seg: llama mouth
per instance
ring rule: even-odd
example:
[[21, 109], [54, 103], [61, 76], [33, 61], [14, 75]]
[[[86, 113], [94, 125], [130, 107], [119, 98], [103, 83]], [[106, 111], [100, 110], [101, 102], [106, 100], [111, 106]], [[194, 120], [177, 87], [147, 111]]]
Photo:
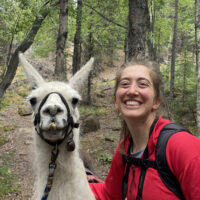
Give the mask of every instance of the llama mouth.
[[45, 131], [42, 133], [44, 138], [49, 141], [54, 142], [60, 141], [60, 140], [64, 139], [65, 135], [65, 131], [63, 130], [59, 130], [55, 131], [49, 130], [50, 131]]
[[68, 123], [67, 125], [66, 120], [63, 120], [63, 125], [60, 125], [55, 122], [51, 122], [51, 123], [45, 126], [44, 127], [44, 122], [42, 121], [39, 127], [39, 131], [43, 138], [48, 141], [53, 142], [55, 143], [60, 141], [64, 139], [66, 137], [66, 133], [68, 129]]
[[41, 128], [42, 132], [44, 138], [50, 141], [55, 142], [63, 139], [65, 135], [65, 128], [63, 127], [64, 128], [58, 127], [53, 121], [49, 126], [49, 127], [45, 129], [43, 128]]

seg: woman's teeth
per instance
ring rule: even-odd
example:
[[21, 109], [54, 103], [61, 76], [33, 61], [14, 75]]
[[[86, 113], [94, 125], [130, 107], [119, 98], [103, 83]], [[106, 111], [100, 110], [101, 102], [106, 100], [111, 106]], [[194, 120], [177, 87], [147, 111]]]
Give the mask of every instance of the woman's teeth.
[[126, 101], [126, 105], [137, 106], [141, 105], [140, 104], [139, 102], [133, 101]]

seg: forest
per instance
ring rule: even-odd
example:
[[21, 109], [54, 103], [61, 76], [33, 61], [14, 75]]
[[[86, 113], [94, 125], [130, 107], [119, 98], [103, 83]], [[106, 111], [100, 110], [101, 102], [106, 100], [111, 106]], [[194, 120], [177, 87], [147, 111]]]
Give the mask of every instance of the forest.
[[73, 74], [92, 57], [95, 57], [96, 63], [95, 72], [89, 77], [88, 82], [87, 105], [92, 105], [91, 95], [90, 90], [92, 79], [97, 78], [99, 73], [103, 70], [103, 65], [111, 69], [121, 66], [115, 66], [115, 63], [122, 57], [124, 63], [141, 57], [155, 63], [159, 66], [163, 81], [163, 115], [185, 126], [196, 136], [200, 136], [200, 55], [199, 32], [199, 0], [131, 0], [109, 0], [105, 1], [89, 0], [0, 0], [0, 109], [3, 110], [8, 104], [8, 99], [6, 95], [10, 89], [17, 71], [19, 62], [18, 57], [19, 52], [29, 52], [32, 58], [43, 58], [50, 59], [54, 63], [53, 67], [54, 79], [66, 81], [69, 74]]
[[[159, 63], [163, 78], [165, 96], [170, 98], [165, 101], [167, 104], [167, 116], [172, 117], [182, 124], [185, 115], [190, 115], [184, 122], [187, 126], [191, 127], [194, 132], [199, 135], [198, 127], [200, 107], [198, 103], [199, 93], [197, 85], [199, 76], [198, 73], [198, 25], [199, 21], [198, 8], [198, 2], [187, 0], [180, 1], [176, 0], [135, 1], [133, 0], [126, 1], [118, 0], [102, 2], [97, 1], [81, 0], [76, 1], [70, 0], [52, 1], [33, 1], [25, 0], [14, 1], [10, 0], [6, 1], [2, 0], [0, 6], [0, 13], [1, 17], [0, 28], [0, 64], [1, 68], [0, 100], [13, 80], [18, 64], [17, 55], [19, 51], [24, 52], [31, 47], [35, 56], [46, 57], [52, 52], [56, 53], [55, 60], [55, 75], [62, 80], [66, 80], [66, 73], [62, 73], [69, 67], [66, 61], [66, 57], [72, 57], [73, 62], [72, 67], [72, 73], [75, 73], [91, 56], [95, 56], [99, 63], [103, 63], [104, 58], [107, 58], [107, 65], [112, 67], [113, 61], [117, 59], [117, 51], [121, 50], [124, 54], [124, 62], [136, 58], [139, 54], [150, 60]], [[72, 55], [67, 49], [74, 46]]]

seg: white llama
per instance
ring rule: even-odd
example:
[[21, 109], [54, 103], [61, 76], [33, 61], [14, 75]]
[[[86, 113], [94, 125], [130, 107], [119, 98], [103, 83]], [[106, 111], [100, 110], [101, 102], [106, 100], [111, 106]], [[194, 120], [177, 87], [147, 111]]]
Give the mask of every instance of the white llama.
[[[87, 79], [89, 73], [93, 65], [93, 58], [84, 66], [70, 79], [68, 83], [58, 82], [45, 82], [42, 77], [27, 61], [21, 52], [19, 56], [20, 61], [34, 89], [28, 97], [29, 100], [33, 108], [33, 119], [35, 128], [34, 135], [34, 148], [35, 156], [34, 165], [36, 172], [36, 180], [33, 200], [93, 200], [95, 199], [88, 184], [83, 163], [79, 156], [79, 130], [78, 126], [79, 118], [79, 112], [77, 106], [78, 102], [81, 98], [77, 91], [83, 83], [84, 80]], [[48, 186], [47, 183], [47, 177], [48, 179]]]

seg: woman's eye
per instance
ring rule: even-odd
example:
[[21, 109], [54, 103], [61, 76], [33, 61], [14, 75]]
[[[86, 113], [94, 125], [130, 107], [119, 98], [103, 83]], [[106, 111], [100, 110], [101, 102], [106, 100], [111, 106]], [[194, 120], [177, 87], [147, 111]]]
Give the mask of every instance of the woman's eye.
[[127, 81], [122, 81], [121, 83], [120, 81], [120, 86], [123, 87], [125, 87], [129, 85], [129, 82]]
[[149, 84], [145, 82], [141, 82], [140, 81], [139, 86], [145, 88], [143, 87], [148, 87], [149, 85]]

